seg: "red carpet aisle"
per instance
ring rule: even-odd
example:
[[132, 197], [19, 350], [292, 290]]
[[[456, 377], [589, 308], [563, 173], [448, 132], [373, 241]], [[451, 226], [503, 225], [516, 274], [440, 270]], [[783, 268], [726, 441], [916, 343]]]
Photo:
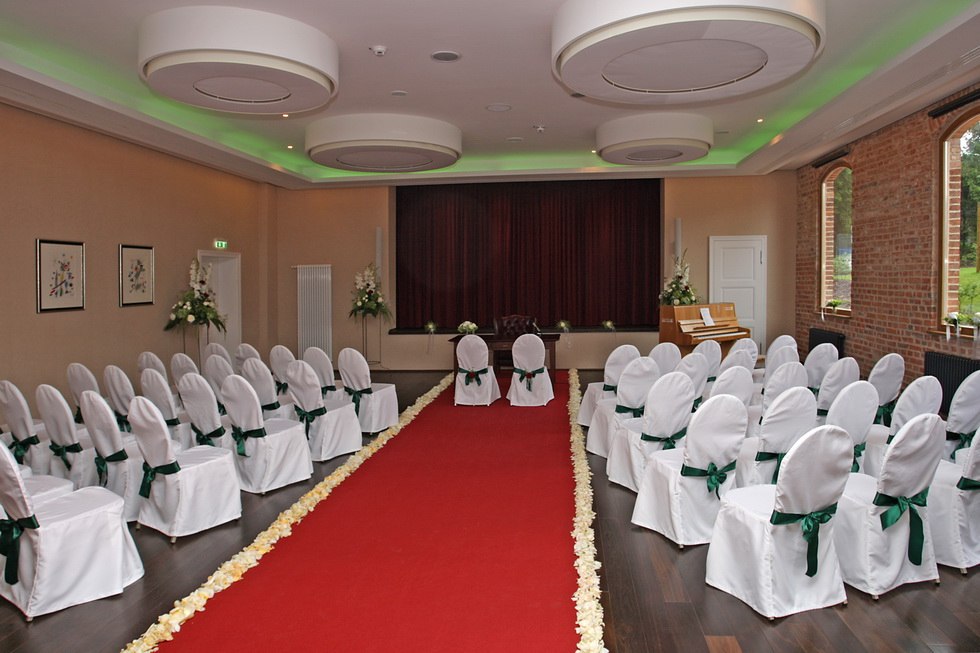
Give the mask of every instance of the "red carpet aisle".
[[[186, 622], [162, 651], [259, 651], [282, 650], [371, 651], [566, 652], [576, 650], [576, 558], [570, 533], [575, 515], [573, 467], [569, 459], [569, 378], [563, 374], [556, 385], [556, 400], [544, 408], [512, 408], [504, 399], [489, 407], [453, 407], [451, 387], [299, 523], [248, 575], [207, 601], [206, 610]], [[189, 603], [203, 602], [210, 592], [198, 590]]]

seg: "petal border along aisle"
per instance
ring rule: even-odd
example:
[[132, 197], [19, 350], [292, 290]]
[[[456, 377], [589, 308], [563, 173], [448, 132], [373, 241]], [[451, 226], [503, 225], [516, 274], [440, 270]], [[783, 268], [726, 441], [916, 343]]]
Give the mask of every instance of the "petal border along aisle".
[[[372, 442], [364, 446], [343, 464], [285, 511], [249, 545], [226, 562], [197, 589], [187, 596], [176, 601], [172, 610], [163, 615], [138, 638], [124, 648], [124, 653], [143, 653], [157, 650], [159, 643], [173, 639], [183, 623], [204, 609], [209, 599], [242, 578], [246, 571], [258, 565], [262, 557], [274, 548], [277, 541], [292, 534], [292, 525], [301, 521], [341, 483], [412, 421], [427, 406], [453, 383], [453, 375], [449, 374], [401, 414], [398, 424], [380, 435]], [[585, 453], [583, 433], [576, 418], [581, 397], [577, 370], [571, 369], [569, 373], [569, 421], [571, 429], [570, 442], [575, 484], [575, 513], [573, 535], [577, 574], [577, 589], [575, 595], [577, 632], [581, 638], [576, 650], [586, 653], [603, 653], [603, 623], [594, 539], [591, 476]]]

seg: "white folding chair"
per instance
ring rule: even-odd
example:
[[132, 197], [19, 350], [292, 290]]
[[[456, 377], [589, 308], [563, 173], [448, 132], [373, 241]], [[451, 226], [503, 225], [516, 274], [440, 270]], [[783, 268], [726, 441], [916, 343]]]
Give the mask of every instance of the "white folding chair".
[[203, 375], [211, 387], [218, 401], [218, 407], [219, 413], [224, 413], [225, 409], [221, 400], [221, 389], [226, 379], [234, 373], [234, 371], [224, 358], [219, 355], [215, 355], [206, 359], [203, 366]]
[[18, 387], [8, 380], [1, 380], [0, 385], [0, 410], [6, 422], [11, 441], [9, 447], [19, 465], [26, 465], [36, 474], [49, 474], [52, 453], [48, 446], [48, 438], [42, 422], [35, 422], [25, 399]]
[[490, 363], [488, 347], [485, 341], [477, 335], [469, 334], [463, 336], [457, 344], [456, 353], [458, 364], [455, 381], [454, 405], [489, 405], [501, 397], [499, 386], [493, 367]]
[[816, 425], [816, 399], [806, 386], [798, 386], [787, 390], [774, 400], [768, 410], [764, 413], [757, 437], [747, 437], [743, 442], [739, 453], [736, 471], [736, 487], [746, 487], [752, 485], [775, 483], [778, 479], [784, 457], [788, 451], [797, 440]]
[[876, 415], [875, 424], [883, 424], [886, 428], [890, 427], [892, 414], [904, 380], [905, 368], [904, 358], [900, 354], [894, 353], [888, 353], [880, 358], [876, 363], [869, 374], [868, 381], [874, 385], [878, 393], [879, 399], [879, 409]]
[[601, 400], [593, 414], [586, 438], [586, 451], [605, 457], [608, 456], [611, 440], [616, 437], [625, 437], [625, 433], [616, 434], [622, 420], [642, 416], [649, 391], [652, 386], [660, 376], [656, 363], [650, 357], [637, 357], [626, 366], [619, 378], [615, 398]]
[[721, 498], [733, 485], [737, 454], [746, 429], [747, 417], [745, 405], [732, 395], [720, 395], [708, 399], [691, 419], [685, 439], [687, 443], [683, 448], [655, 452], [649, 458], [641, 479], [631, 521], [635, 524], [658, 532], [681, 546], [708, 543], [710, 539]]
[[337, 389], [333, 365], [330, 358], [324, 350], [315, 346], [311, 346], [306, 349], [303, 354], [303, 360], [311, 365], [318, 377], [320, 383], [322, 396], [326, 399], [331, 396], [331, 393], [336, 393]]
[[74, 489], [97, 484], [98, 480], [95, 465], [95, 450], [85, 427], [76, 425], [70, 408], [60, 391], [50, 385], [42, 384], [36, 390], [36, 403], [47, 433], [50, 439], [49, 448], [53, 454], [50, 465], [50, 474], [71, 481]]
[[243, 362], [241, 374], [251, 385], [259, 399], [264, 419], [277, 418], [295, 420], [296, 416], [292, 399], [288, 393], [287, 381], [284, 376], [281, 386], [287, 388], [287, 395], [280, 400], [280, 396], [277, 392], [278, 383], [269, 369], [260, 359], [251, 358]]
[[632, 344], [623, 344], [615, 348], [607, 357], [603, 371], [603, 381], [588, 384], [584, 393], [583, 393], [577, 418], [578, 424], [582, 426], [589, 426], [596, 406], [600, 400], [615, 398], [616, 389], [620, 375], [630, 361], [640, 357], [640, 351]]
[[941, 418], [934, 414], [921, 414], [907, 421], [896, 434], [886, 453], [877, 479], [865, 474], [850, 474], [838, 507], [835, 539], [844, 580], [848, 584], [876, 599], [881, 595], [905, 583], [939, 579], [927, 510], [927, 495], [943, 451], [944, 431]]
[[544, 406], [554, 398], [553, 386], [549, 372], [545, 365], [545, 347], [539, 335], [529, 333], [518, 336], [512, 347], [514, 370], [507, 398], [512, 406]]
[[957, 568], [964, 574], [969, 568], [980, 564], [980, 438], [973, 438], [969, 446], [959, 451], [955, 462], [945, 458], [939, 462], [928, 496], [929, 506], [928, 516], [933, 536], [936, 563]]
[[875, 477], [879, 475], [883, 459], [888, 446], [896, 434], [908, 420], [918, 415], [930, 413], [937, 414], [941, 406], [943, 393], [941, 384], [937, 378], [932, 376], [923, 376], [913, 380], [902, 392], [896, 403], [890, 419], [891, 425], [887, 428], [882, 424], [875, 424], [869, 429], [864, 456], [862, 472]]
[[249, 358], [256, 358], [261, 360], [261, 357], [257, 349], [248, 343], [242, 343], [236, 348], [235, 359], [235, 368], [237, 372], [240, 372], [243, 362]]
[[398, 424], [398, 403], [395, 385], [387, 383], [372, 383], [370, 369], [363, 355], [355, 349], [345, 348], [338, 354], [338, 366], [345, 392], [351, 399], [355, 407], [362, 433], [376, 434]]
[[212, 342], [206, 344], [203, 349], [202, 355], [202, 359], [206, 361], [210, 356], [217, 355], [223, 358], [231, 367], [235, 364], [228, 350], [227, 350], [222, 343]]
[[104, 371], [104, 381], [107, 391], [107, 400], [115, 415], [120, 429], [126, 432], [131, 432], [131, 427], [128, 418], [128, 412], [130, 403], [135, 394], [131, 381], [122, 369], [114, 365], [107, 365]]
[[4, 526], [4, 573], [0, 585], [0, 594], [16, 606], [29, 621], [38, 616], [97, 599], [121, 593], [125, 587], [143, 576], [143, 567], [123, 517], [123, 500], [102, 487], [87, 487], [37, 504], [26, 489], [11, 452], [0, 450], [0, 503], [7, 514], [9, 526]]
[[80, 399], [83, 392], [89, 390], [101, 395], [101, 391], [97, 380], [93, 373], [85, 365], [76, 362], [68, 365], [67, 372], [67, 380], [72, 400], [76, 407], [74, 418], [77, 423], [83, 423], [83, 418], [80, 409]]
[[857, 361], [851, 357], [844, 357], [833, 363], [823, 378], [816, 396], [817, 400], [817, 408], [818, 424], [823, 422], [831, 405], [839, 392], [845, 387], [860, 379], [860, 371]]
[[738, 598], [769, 619], [847, 602], [838, 557], [841, 545], [835, 545], [835, 536], [839, 529], [839, 503], [847, 478], [852, 456], [851, 437], [839, 427], [825, 425], [811, 430], [802, 436], [785, 455], [778, 483], [731, 489], [723, 498], [707, 553], [705, 583]]
[[[286, 377], [296, 414], [304, 426], [309, 443], [312, 459], [319, 462], [359, 450], [362, 443], [360, 426], [352, 402], [334, 402], [329, 406], [324, 403], [319, 379], [312, 367], [303, 360], [295, 360], [287, 366]], [[245, 361], [247, 365], [252, 361]]]
[[147, 368], [141, 373], [140, 382], [141, 392], [157, 406], [163, 416], [172, 438], [181, 449], [190, 447], [192, 438], [191, 427], [186, 418], [181, 420], [174, 401], [173, 394], [165, 378], [153, 368]]
[[231, 450], [235, 448], [231, 433], [231, 420], [226, 416], [221, 416], [217, 408], [218, 402], [210, 385], [200, 374], [190, 373], [183, 376], [178, 386], [189, 421], [192, 437], [185, 442], [181, 442], [181, 448], [185, 450], [198, 445], [215, 446]]
[[675, 371], [660, 376], [647, 393], [643, 417], [623, 421], [624, 432], [617, 431], [611, 440], [606, 469], [609, 480], [636, 492], [649, 456], [656, 451], [673, 449], [684, 445], [683, 438], [692, 415], [691, 409], [695, 396], [694, 386], [689, 377], [682, 372]]
[[839, 353], [836, 347], [830, 343], [820, 343], [807, 354], [804, 364], [807, 374], [807, 386], [816, 394], [820, 387], [823, 379], [833, 364], [839, 360]]
[[648, 356], [656, 362], [661, 374], [666, 374], [674, 371], [681, 361], [682, 357], [679, 347], [674, 342], [660, 342], [651, 349]]
[[232, 432], [236, 445], [235, 466], [238, 471], [241, 488], [247, 492], [262, 493], [308, 479], [312, 476], [312, 462], [303, 424], [297, 421], [275, 418], [264, 420], [258, 397], [248, 381], [239, 375], [231, 375], [225, 382], [221, 392], [232, 424]]
[[173, 381], [176, 387], [184, 374], [191, 373], [200, 373], [197, 364], [186, 354], [179, 352], [172, 355], [170, 364]]
[[686, 374], [691, 380], [694, 388], [695, 396], [691, 408], [692, 412], [698, 408], [702, 400], [709, 372], [709, 363], [705, 356], [697, 352], [693, 352], [683, 357], [680, 363], [676, 366], [675, 370]]
[[168, 374], [165, 364], [154, 352], [148, 351], [142, 351], [137, 358], [137, 369], [140, 374], [146, 369], [155, 369], [167, 382]]
[[807, 381], [807, 375], [803, 365], [798, 362], [789, 362], [781, 365], [769, 376], [766, 382], [765, 391], [761, 396], [755, 395], [761, 402], [750, 404], [748, 408], [748, 426], [747, 435], [752, 436], [757, 436], [762, 420], [762, 416], [768, 411], [775, 399], [788, 389], [796, 387], [806, 387]]
[[144, 397], [138, 396], [132, 400], [129, 413], [138, 446], [144, 459], [142, 480], [138, 494], [145, 499], [141, 505], [138, 522], [170, 537], [170, 541], [237, 519], [241, 516], [241, 498], [232, 453], [226, 449], [204, 446], [193, 447], [179, 453], [175, 452], [162, 416], [154, 404]]
[[81, 409], [96, 453], [95, 463], [99, 484], [124, 499], [123, 515], [126, 521], [137, 521], [143, 500], [139, 495], [142, 472], [143, 458], [135, 439], [132, 435], [124, 435], [120, 430], [110, 407], [101, 395], [93, 391], [83, 391], [81, 398]]
[[946, 426], [947, 438], [945, 450], [945, 458], [952, 460], [959, 451], [969, 448], [980, 425], [980, 370], [966, 377], [957, 388], [950, 403]]
[[277, 395], [286, 396], [288, 391], [288, 385], [285, 378], [288, 365], [296, 359], [292, 351], [283, 345], [276, 344], [271, 349], [269, 359], [269, 367], [275, 379]]
[[878, 405], [878, 395], [873, 385], [866, 381], [856, 381], [843, 388], [832, 403], [826, 417], [825, 423], [843, 428], [851, 437], [854, 444], [854, 454], [851, 472], [856, 473], [860, 471], [862, 455], [866, 445], [867, 436], [875, 417]]

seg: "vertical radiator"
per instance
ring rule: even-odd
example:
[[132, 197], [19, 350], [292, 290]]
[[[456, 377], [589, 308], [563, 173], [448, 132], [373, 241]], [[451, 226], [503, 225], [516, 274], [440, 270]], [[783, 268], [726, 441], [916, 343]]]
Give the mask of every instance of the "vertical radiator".
[[975, 360], [959, 356], [938, 352], [926, 351], [924, 357], [924, 375], [932, 375], [938, 379], [943, 389], [943, 399], [940, 410], [943, 415], [948, 414], [949, 407], [954, 393], [964, 379], [972, 373], [980, 369], [980, 360]]
[[845, 334], [818, 328], [811, 328], [809, 331], [808, 352], [813, 350], [818, 344], [829, 343], [835, 345], [840, 358], [845, 356], [844, 348]]
[[297, 354], [300, 358], [307, 347], [314, 346], [320, 347], [332, 358], [332, 336], [331, 265], [301, 265], [295, 267], [297, 275], [297, 312], [298, 346]]

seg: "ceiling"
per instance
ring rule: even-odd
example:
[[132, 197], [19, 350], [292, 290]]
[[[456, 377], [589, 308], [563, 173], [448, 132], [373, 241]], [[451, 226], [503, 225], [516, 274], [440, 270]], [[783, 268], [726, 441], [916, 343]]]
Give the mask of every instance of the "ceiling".
[[[337, 93], [324, 107], [287, 117], [231, 114], [193, 107], [157, 95], [141, 79], [138, 68], [138, 26], [145, 17], [168, 8], [197, 4], [175, 0], [46, 0], [0, 3], [0, 101], [92, 129], [212, 167], [287, 188], [573, 178], [580, 176], [634, 177], [762, 174], [799, 167], [980, 79], [980, 3], [957, 0], [827, 0], [823, 48], [807, 69], [775, 87], [741, 96], [674, 105], [668, 109], [709, 117], [713, 126], [713, 147], [705, 158], [671, 165], [614, 165], [595, 155], [597, 127], [612, 120], [657, 112], [663, 109], [572, 96], [574, 91], [558, 81], [552, 67], [552, 25], [566, 0], [497, 0], [477, 3], [465, 0], [278, 0], [238, 0], [233, 6], [279, 14], [314, 27], [330, 37], [340, 50]], [[462, 132], [462, 156], [448, 168], [412, 173], [368, 173], [330, 168], [313, 162], [303, 149], [307, 125], [325, 117], [367, 113], [397, 113], [449, 122]], [[458, 51], [460, 60], [446, 64], [430, 58], [435, 51]], [[372, 52], [372, 46], [385, 46], [384, 57]], [[487, 110], [492, 105], [509, 105], [506, 111]], [[684, 60], [670, 61], [683, 71]]]

